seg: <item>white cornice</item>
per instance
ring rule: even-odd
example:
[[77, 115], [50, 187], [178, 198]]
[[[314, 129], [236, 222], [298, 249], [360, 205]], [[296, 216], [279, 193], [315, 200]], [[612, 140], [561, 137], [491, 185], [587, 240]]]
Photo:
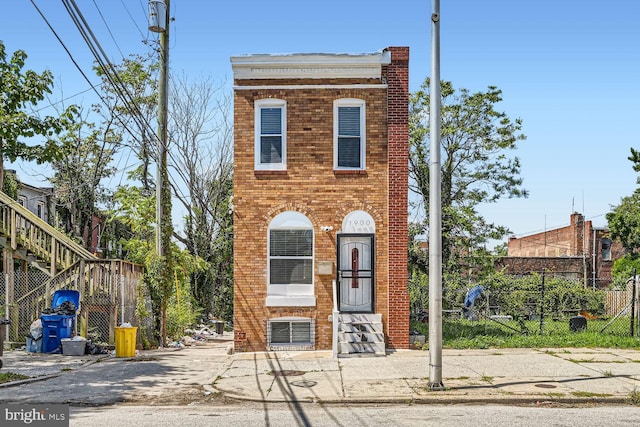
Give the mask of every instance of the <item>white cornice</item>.
[[324, 85], [254, 85], [244, 86], [236, 85], [232, 88], [235, 90], [287, 90], [310, 89], [387, 89], [388, 85], [386, 84], [336, 84], [334, 85], [326, 84]]
[[273, 55], [261, 54], [230, 57], [234, 78], [238, 80], [253, 79], [281, 79], [304, 78], [308, 79], [333, 78], [355, 78], [359, 79], [380, 78], [382, 64], [390, 64], [390, 51], [367, 54], [303, 54]]

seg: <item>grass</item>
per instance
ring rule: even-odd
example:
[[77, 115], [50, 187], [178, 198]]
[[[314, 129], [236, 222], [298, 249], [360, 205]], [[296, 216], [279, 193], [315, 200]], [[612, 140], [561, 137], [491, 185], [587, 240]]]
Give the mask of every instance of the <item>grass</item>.
[[491, 376], [483, 375], [481, 378], [482, 381], [484, 382], [491, 383], [493, 381], [493, 377]]
[[611, 395], [612, 394], [601, 393], [597, 393], [581, 391], [573, 391], [575, 392], [571, 392], [571, 394], [577, 397], [610, 397]]
[[4, 383], [16, 381], [23, 380], [30, 378], [30, 377], [24, 375], [8, 372], [4, 373], [0, 373], [0, 383]]
[[545, 393], [545, 395], [550, 397], [553, 398], [560, 398], [564, 397], [564, 393], [554, 392], [548, 392], [550, 393]]
[[636, 406], [640, 406], [640, 391], [638, 391], [634, 386], [634, 389], [629, 393], [628, 402], [630, 404]]
[[[524, 322], [526, 334], [521, 333], [520, 325], [516, 321], [507, 322], [503, 325], [496, 322], [484, 319], [477, 321], [471, 321], [463, 319], [448, 319], [444, 318], [442, 326], [443, 347], [456, 349], [521, 348], [601, 347], [618, 348], [637, 348], [640, 344], [640, 339], [626, 336], [614, 335], [610, 332], [622, 330], [613, 325], [604, 332], [600, 332], [606, 323], [602, 321], [591, 321], [586, 331], [574, 332], [569, 330], [568, 321], [551, 321], [545, 322], [543, 333], [539, 333], [539, 322], [535, 321]], [[428, 336], [428, 323], [412, 322], [411, 329]], [[620, 326], [626, 325], [628, 320], [623, 318]]]

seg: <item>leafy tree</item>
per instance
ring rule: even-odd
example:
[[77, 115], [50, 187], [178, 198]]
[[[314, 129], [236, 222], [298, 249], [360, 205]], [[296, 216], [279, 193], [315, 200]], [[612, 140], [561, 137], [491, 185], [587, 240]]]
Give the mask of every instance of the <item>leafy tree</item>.
[[[72, 123], [75, 106], [70, 106], [59, 117], [47, 116], [42, 118], [28, 111], [27, 107], [34, 106], [45, 98], [45, 94], [50, 93], [53, 83], [53, 74], [48, 70], [39, 74], [31, 70], [24, 70], [27, 54], [21, 50], [17, 50], [8, 59], [4, 44], [0, 40], [0, 189], [3, 185], [4, 175], [4, 162], [6, 158], [13, 162], [19, 159], [41, 163], [56, 159], [60, 159], [63, 155], [63, 151], [56, 143], [52, 136], [60, 132]], [[37, 136], [44, 136], [45, 142], [39, 145], [29, 144], [22, 139]]]
[[207, 269], [194, 272], [191, 278], [191, 293], [205, 313], [228, 321], [232, 321], [233, 299], [233, 229], [232, 206], [233, 177], [232, 154], [231, 100], [209, 79], [189, 80], [183, 75], [172, 80], [170, 89], [171, 97], [171, 150], [172, 183], [176, 199], [186, 213], [184, 235], [176, 234], [176, 238], [180, 240], [192, 254], [196, 255], [207, 262]]
[[[614, 265], [612, 271], [614, 277], [618, 282], [625, 279], [633, 274], [633, 270], [640, 271], [640, 256], [637, 251], [640, 249], [640, 188], [637, 188], [632, 195], [622, 198], [620, 204], [613, 208], [606, 216], [612, 239], [617, 239], [621, 242], [626, 253], [622, 258], [614, 261]], [[628, 158], [633, 164], [633, 170], [640, 173], [640, 152], [632, 148], [630, 148], [631, 154]], [[639, 176], [636, 183], [640, 184], [640, 178]]]
[[[169, 331], [172, 335], [179, 334], [176, 324], [176, 318], [182, 319], [177, 322], [185, 325], [186, 308], [193, 312], [193, 318], [186, 316], [193, 321], [198, 313], [198, 309], [190, 305], [191, 301], [187, 298], [183, 300], [185, 305], [179, 310], [176, 305], [178, 300], [177, 294], [189, 295], [189, 277], [196, 271], [206, 268], [206, 264], [201, 258], [194, 256], [174, 243], [165, 248], [171, 259], [176, 259], [175, 263], [162, 263], [155, 249], [155, 195], [147, 195], [145, 188], [127, 185], [118, 188], [114, 196], [116, 206], [110, 218], [118, 221], [127, 226], [131, 232], [129, 238], [120, 241], [127, 255], [126, 258], [145, 267], [143, 283], [151, 300], [151, 315], [154, 324], [153, 331], [155, 343], [163, 345], [166, 337], [167, 315], [172, 321], [173, 329]], [[161, 278], [166, 276], [173, 278], [168, 285]], [[170, 268], [169, 273], [161, 273], [160, 268]]]
[[[58, 137], [60, 145], [67, 147], [67, 153], [63, 158], [53, 161], [54, 177], [50, 179], [56, 190], [56, 199], [63, 222], [65, 232], [80, 240], [88, 239], [92, 234], [93, 220], [97, 213], [97, 204], [106, 202], [110, 194], [101, 184], [102, 179], [113, 175], [115, 169], [110, 165], [121, 137], [114, 133], [112, 127], [107, 123], [105, 127], [96, 128], [95, 124], [89, 123], [84, 119], [78, 117], [74, 125]], [[91, 245], [90, 241], [83, 242], [87, 248]]]
[[636, 191], [631, 196], [623, 197], [620, 204], [606, 215], [612, 238], [619, 239], [627, 253], [633, 253], [636, 249], [640, 248], [640, 192]]
[[[494, 86], [489, 86], [487, 91], [472, 93], [465, 89], [455, 90], [451, 82], [443, 81], [441, 85], [441, 99], [442, 237], [442, 249], [444, 272], [456, 274], [477, 268], [477, 262], [483, 262], [489, 268], [488, 252], [482, 248], [490, 239], [500, 239], [508, 233], [508, 228], [487, 221], [478, 211], [478, 206], [487, 203], [494, 203], [505, 197], [527, 197], [527, 191], [523, 189], [520, 174], [520, 160], [509, 153], [517, 148], [517, 141], [526, 139], [521, 132], [522, 124], [520, 119], [511, 120], [506, 113], [498, 111], [495, 107], [502, 99], [502, 92]], [[429, 165], [430, 161], [429, 120], [430, 108], [429, 77], [419, 90], [410, 97], [410, 162], [411, 190], [419, 196], [419, 203], [423, 208], [424, 218], [429, 218]], [[428, 233], [428, 220], [418, 223], [418, 235]], [[426, 257], [425, 253], [412, 254], [414, 259]], [[427, 262], [423, 260], [419, 265], [426, 266]]]
[[150, 56], [135, 55], [119, 64], [115, 65], [113, 72], [107, 73], [100, 67], [95, 67], [96, 72], [102, 80], [103, 98], [103, 104], [94, 106], [95, 110], [104, 116], [106, 121], [114, 127], [114, 131], [123, 136], [122, 143], [132, 149], [140, 161], [139, 169], [135, 175], [141, 182], [145, 191], [149, 192], [153, 191], [153, 182], [151, 178], [151, 164], [157, 156], [156, 141], [156, 129], [148, 124], [155, 123], [157, 116], [157, 102], [158, 82], [156, 77], [158, 66], [154, 59]]
[[20, 185], [20, 181], [15, 173], [6, 173], [4, 179], [3, 184], [2, 191], [16, 201], [18, 197], [18, 192]]

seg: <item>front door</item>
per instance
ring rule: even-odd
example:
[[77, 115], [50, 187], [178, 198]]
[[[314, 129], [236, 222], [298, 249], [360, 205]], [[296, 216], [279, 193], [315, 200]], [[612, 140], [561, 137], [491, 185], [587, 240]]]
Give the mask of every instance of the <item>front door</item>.
[[346, 312], [373, 312], [374, 286], [374, 234], [338, 234], [338, 249], [337, 257], [339, 289], [339, 310]]

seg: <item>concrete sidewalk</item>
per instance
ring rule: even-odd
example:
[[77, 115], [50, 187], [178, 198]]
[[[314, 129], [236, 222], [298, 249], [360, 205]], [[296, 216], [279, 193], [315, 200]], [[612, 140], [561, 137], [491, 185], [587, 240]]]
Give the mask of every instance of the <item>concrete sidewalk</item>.
[[200, 390], [199, 396], [213, 396], [216, 391], [234, 399], [276, 402], [369, 403], [482, 403], [509, 404], [551, 402], [572, 404], [583, 403], [625, 404], [633, 396], [637, 402], [640, 397], [640, 351], [604, 348], [444, 350], [442, 374], [445, 391], [429, 391], [429, 351], [409, 350], [390, 352], [384, 357], [356, 357], [333, 359], [330, 351], [295, 351], [227, 354], [227, 349], [232, 343], [233, 336], [227, 332], [224, 337], [204, 346], [144, 351], [134, 358], [120, 359], [107, 355], [91, 356], [70, 356], [29, 353], [20, 350], [6, 351], [3, 357], [4, 366], [0, 372], [12, 372], [30, 376], [29, 380], [0, 385], [0, 402], [9, 403], [29, 402], [68, 403], [75, 405], [106, 405], [121, 402], [136, 401], [134, 396], [182, 393], [187, 389]]
[[260, 401], [285, 401], [339, 403], [362, 403], [367, 402], [390, 403], [396, 402], [433, 403], [534, 403], [544, 401], [563, 403], [602, 403], [619, 404], [628, 402], [631, 395], [640, 394], [640, 352], [636, 350], [567, 348], [543, 350], [526, 349], [444, 350], [442, 374], [445, 391], [429, 391], [429, 351], [409, 350], [388, 353], [386, 357], [361, 357], [332, 359], [330, 351], [297, 352], [238, 353], [233, 356], [226, 370], [214, 384], [215, 388], [231, 398]]

